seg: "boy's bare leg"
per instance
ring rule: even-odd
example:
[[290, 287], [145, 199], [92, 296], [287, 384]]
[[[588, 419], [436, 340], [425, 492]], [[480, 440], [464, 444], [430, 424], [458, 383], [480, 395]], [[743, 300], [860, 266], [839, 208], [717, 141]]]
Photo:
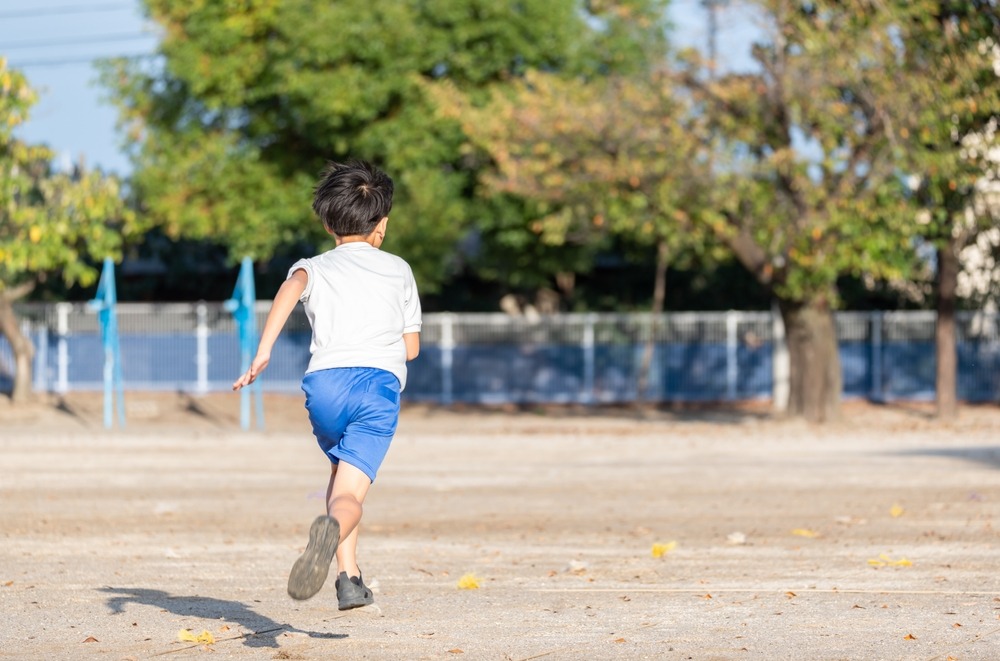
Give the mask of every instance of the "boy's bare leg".
[[332, 465], [330, 478], [327, 491], [327, 511], [340, 525], [340, 543], [336, 553], [338, 568], [338, 573], [345, 572], [350, 576], [358, 576], [360, 572], [357, 563], [358, 526], [363, 512], [362, 505], [371, 484], [369, 477], [361, 470], [345, 462]]
[[345, 572], [350, 576], [360, 576], [360, 570], [357, 563], [357, 549], [359, 528], [357, 525], [352, 532], [347, 536], [342, 538], [336, 555], [337, 563], [337, 573]]

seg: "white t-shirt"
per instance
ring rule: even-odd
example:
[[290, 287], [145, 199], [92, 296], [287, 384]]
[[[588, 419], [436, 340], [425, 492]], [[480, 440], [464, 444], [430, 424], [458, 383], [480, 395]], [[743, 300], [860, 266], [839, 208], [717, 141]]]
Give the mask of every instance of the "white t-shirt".
[[308, 276], [308, 283], [300, 298], [312, 328], [311, 357], [306, 373], [337, 367], [367, 367], [383, 369], [397, 375], [402, 390], [406, 382], [406, 350], [402, 334], [420, 331], [422, 320], [417, 288], [409, 265], [401, 258], [376, 248], [366, 242], [360, 241], [341, 244], [336, 248], [311, 258], [299, 260], [289, 270], [288, 277], [301, 268]]

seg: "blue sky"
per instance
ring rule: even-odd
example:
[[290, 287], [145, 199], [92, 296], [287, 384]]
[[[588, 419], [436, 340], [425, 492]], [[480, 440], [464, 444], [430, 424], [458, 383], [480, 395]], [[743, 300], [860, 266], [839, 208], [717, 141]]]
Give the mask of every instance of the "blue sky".
[[119, 139], [115, 132], [116, 110], [102, 100], [104, 93], [96, 83], [97, 72], [91, 61], [96, 57], [153, 53], [157, 42], [154, 27], [146, 24], [141, 16], [139, 0], [0, 0], [0, 55], [6, 56], [10, 65], [26, 74], [30, 83], [39, 93], [39, 102], [33, 107], [29, 121], [20, 127], [18, 136], [31, 143], [46, 143], [55, 150], [62, 165], [84, 158], [88, 166], [99, 166], [106, 170], [126, 173], [129, 164], [119, 148]]
[[[0, 0], [0, 54], [7, 57], [10, 65], [23, 71], [41, 96], [28, 121], [17, 133], [27, 142], [47, 144], [56, 151], [59, 164], [64, 166], [82, 159], [91, 167], [99, 167], [106, 171], [127, 174], [130, 166], [120, 147], [120, 139], [115, 131], [116, 110], [102, 99], [106, 94], [98, 85], [93, 59], [101, 57], [153, 54], [157, 45], [156, 26], [143, 20], [140, 0]], [[733, 68], [746, 61], [750, 43], [756, 31], [747, 11], [738, 0], [731, 0], [728, 7], [719, 12], [718, 48], [721, 68]], [[674, 37], [676, 43], [704, 47], [707, 42], [706, 12], [700, 0], [675, 0], [670, 14], [677, 28]]]

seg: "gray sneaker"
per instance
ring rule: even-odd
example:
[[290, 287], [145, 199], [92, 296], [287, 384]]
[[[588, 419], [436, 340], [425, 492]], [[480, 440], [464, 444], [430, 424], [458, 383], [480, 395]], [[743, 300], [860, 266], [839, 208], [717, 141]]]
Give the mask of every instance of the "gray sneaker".
[[364, 584], [361, 576], [355, 577], [348, 577], [347, 572], [341, 572], [338, 577], [335, 583], [337, 591], [339, 610], [346, 610], [360, 607], [372, 604], [374, 600], [371, 590]]
[[307, 547], [294, 564], [288, 580], [288, 593], [293, 599], [300, 600], [309, 599], [321, 589], [328, 575], [330, 565], [338, 547], [340, 534], [339, 523], [334, 519], [326, 515], [321, 515], [315, 519], [311, 526]]

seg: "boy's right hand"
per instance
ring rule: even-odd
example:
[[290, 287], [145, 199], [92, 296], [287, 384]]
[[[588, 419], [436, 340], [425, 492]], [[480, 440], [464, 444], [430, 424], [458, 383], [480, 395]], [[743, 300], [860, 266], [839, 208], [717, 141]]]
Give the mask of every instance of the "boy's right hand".
[[249, 369], [233, 383], [232, 389], [236, 391], [253, 383], [269, 363], [270, 355], [258, 355], [253, 360]]

